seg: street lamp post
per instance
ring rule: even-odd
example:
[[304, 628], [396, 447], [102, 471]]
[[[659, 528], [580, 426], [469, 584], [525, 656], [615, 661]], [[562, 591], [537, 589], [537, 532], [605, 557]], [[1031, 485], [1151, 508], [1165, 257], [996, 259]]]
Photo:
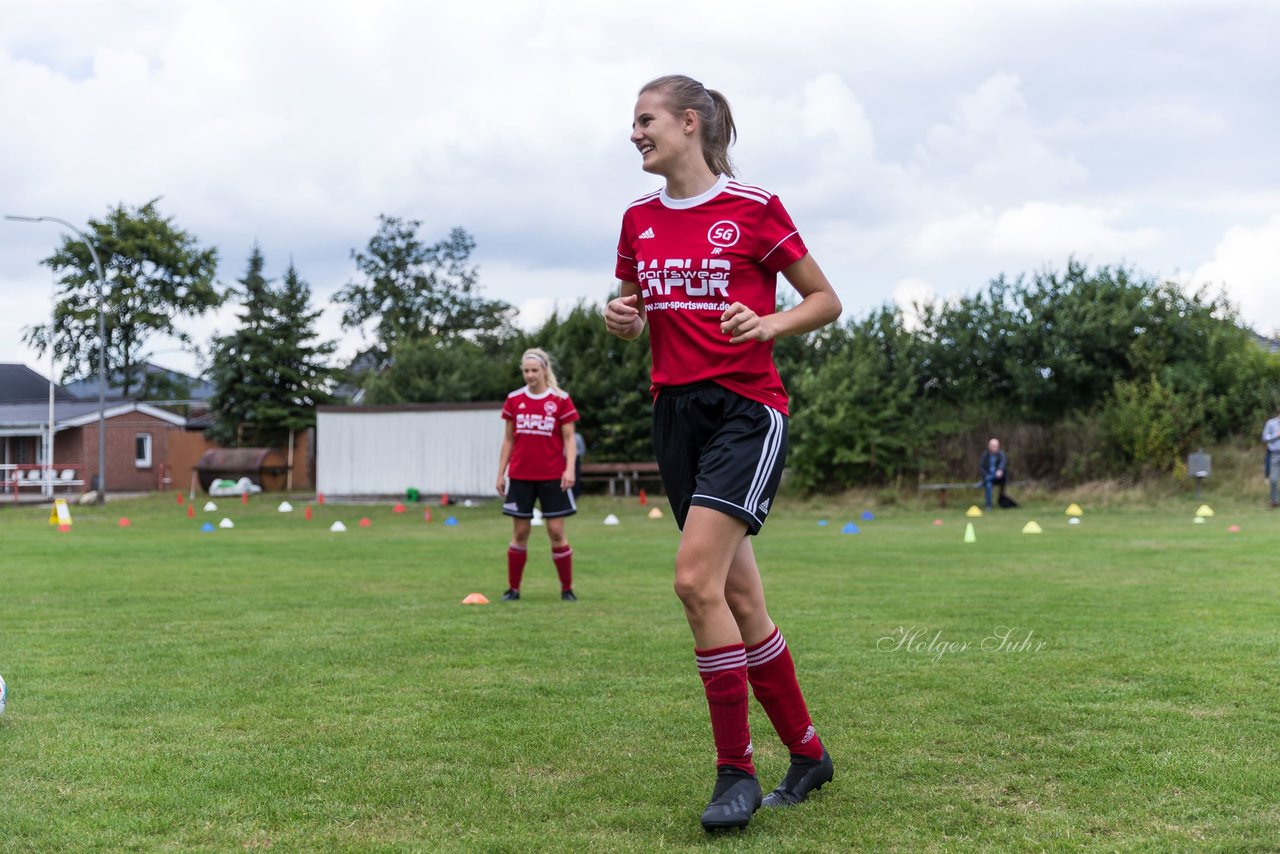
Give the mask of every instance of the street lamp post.
[[[56, 217], [44, 216], [32, 217], [28, 216], [6, 215], [6, 220], [29, 222], [50, 222], [58, 224], [70, 230], [88, 249], [95, 264], [98, 276], [98, 329], [99, 337], [98, 392], [98, 465], [97, 504], [104, 504], [106, 490], [105, 479], [106, 455], [105, 402], [106, 376], [105, 363], [105, 293], [106, 287], [104, 270], [95, 249], [84, 233], [71, 223]], [[51, 421], [50, 428], [50, 460], [52, 454], [53, 426]], [[54, 331], [51, 325], [50, 336], [51, 349]]]

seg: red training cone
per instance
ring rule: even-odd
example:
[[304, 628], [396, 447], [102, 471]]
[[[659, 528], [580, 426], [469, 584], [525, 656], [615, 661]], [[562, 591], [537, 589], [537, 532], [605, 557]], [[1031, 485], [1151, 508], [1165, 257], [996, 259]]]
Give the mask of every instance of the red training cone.
[[392, 507], [392, 512], [397, 514], [401, 514], [406, 512], [406, 506], [402, 503], [397, 503]]
[[317, 503], [321, 505], [325, 504], [325, 498], [323, 493], [317, 493]]
[[448, 506], [450, 503], [448, 492], [442, 494], [441, 501], [442, 506]]
[[430, 507], [426, 507], [424, 510], [424, 522], [428, 523], [432, 521], [432, 516]]
[[179, 491], [176, 495], [176, 503], [180, 505], [184, 504], [184, 499], [182, 494]]
[[639, 491], [639, 504], [643, 506], [647, 504], [647, 496], [645, 491], [642, 487]]
[[67, 533], [71, 531], [71, 526], [63, 524], [58, 526], [58, 531], [61, 533]]
[[186, 514], [188, 518], [194, 518], [196, 514], [194, 505], [187, 505], [187, 512]]
[[249, 501], [248, 494], [247, 492], [241, 492], [241, 501], [243, 505], [247, 505]]
[[371, 527], [371, 521], [368, 517], [364, 517], [360, 519], [359, 524], [360, 527]]
[[312, 518], [312, 508], [308, 505], [305, 509], [304, 516], [306, 520], [310, 521]]
[[120, 518], [118, 523], [119, 527], [124, 528], [130, 527], [131, 521], [126, 517]]

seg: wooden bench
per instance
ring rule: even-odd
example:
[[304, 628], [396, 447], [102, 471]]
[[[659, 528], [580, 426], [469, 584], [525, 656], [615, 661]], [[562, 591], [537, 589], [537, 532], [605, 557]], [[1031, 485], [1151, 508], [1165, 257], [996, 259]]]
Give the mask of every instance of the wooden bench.
[[[948, 490], [974, 489], [980, 491], [984, 490], [984, 482], [980, 481], [975, 481], [956, 483], [921, 483], [917, 486], [920, 492], [931, 491], [937, 491], [941, 507], [946, 507]], [[1016, 481], [1009, 481], [1003, 486], [1007, 487], [1018, 485]], [[1000, 487], [993, 484], [994, 489]]]
[[616, 497], [618, 486], [622, 486], [624, 496], [631, 496], [633, 483], [637, 486], [642, 481], [650, 481], [661, 482], [657, 462], [597, 462], [581, 464], [581, 478], [583, 482], [608, 482], [610, 497]]

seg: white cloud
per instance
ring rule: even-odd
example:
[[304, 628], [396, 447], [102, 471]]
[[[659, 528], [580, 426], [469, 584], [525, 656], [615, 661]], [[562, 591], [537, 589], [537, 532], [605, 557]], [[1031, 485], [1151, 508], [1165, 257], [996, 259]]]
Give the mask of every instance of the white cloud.
[[1232, 300], [1239, 306], [1242, 319], [1264, 335], [1280, 332], [1280, 214], [1276, 214], [1263, 224], [1255, 227], [1240, 226], [1229, 229], [1215, 247], [1212, 259], [1199, 267], [1187, 279], [1186, 284], [1193, 287], [1204, 285], [1225, 286]]
[[1159, 230], [1151, 227], [1124, 229], [1111, 224], [1120, 216], [1118, 211], [1091, 207], [1040, 202], [1030, 203], [995, 214], [984, 211], [971, 211], [952, 218], [932, 222], [922, 228], [913, 241], [912, 249], [932, 261], [956, 257], [985, 256], [1004, 263], [1015, 261], [1034, 264], [1048, 260], [1059, 261], [1073, 255], [1084, 260], [1122, 259], [1135, 251], [1152, 247], [1162, 239]]

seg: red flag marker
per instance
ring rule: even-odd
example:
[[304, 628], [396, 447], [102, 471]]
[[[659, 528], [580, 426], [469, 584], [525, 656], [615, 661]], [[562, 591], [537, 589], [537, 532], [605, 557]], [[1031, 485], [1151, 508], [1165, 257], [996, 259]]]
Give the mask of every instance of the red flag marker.
[[312, 518], [312, 508], [308, 505], [305, 509], [304, 516], [306, 520], [310, 521]]
[[317, 503], [321, 505], [325, 504], [325, 498], [323, 493], [317, 493]]
[[195, 514], [195, 509], [194, 505], [187, 505], [187, 514], [186, 514], [188, 518], [195, 518], [196, 512]]
[[184, 499], [182, 493], [178, 492], [180, 493], [176, 493], [176, 503], [180, 505], [184, 504]]
[[247, 505], [249, 501], [248, 494], [247, 492], [241, 492], [241, 500], [243, 505]]
[[432, 516], [430, 507], [426, 507], [424, 510], [424, 522], [428, 523], [432, 521]]
[[639, 491], [639, 504], [643, 506], [647, 504], [647, 496], [645, 491], [642, 487]]

